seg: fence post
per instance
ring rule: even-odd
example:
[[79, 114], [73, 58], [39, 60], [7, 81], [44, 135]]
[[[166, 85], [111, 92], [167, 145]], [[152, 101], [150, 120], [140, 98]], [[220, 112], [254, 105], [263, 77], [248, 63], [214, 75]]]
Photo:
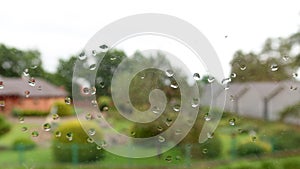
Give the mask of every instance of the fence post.
[[231, 152], [230, 150], [231, 154], [231, 158], [234, 159], [236, 158], [236, 142], [237, 142], [236, 138], [236, 134], [234, 133], [232, 133], [231, 136]]
[[72, 144], [71, 147], [72, 145], [71, 149], [72, 153], [72, 164], [74, 165], [78, 164], [78, 145], [76, 144]]
[[188, 169], [189, 168], [191, 167], [191, 151], [192, 145], [190, 144], [186, 144], [185, 147], [185, 163]]
[[19, 156], [18, 154], [19, 163], [21, 166], [24, 162], [24, 146], [20, 144], [21, 145], [17, 145], [17, 149]]

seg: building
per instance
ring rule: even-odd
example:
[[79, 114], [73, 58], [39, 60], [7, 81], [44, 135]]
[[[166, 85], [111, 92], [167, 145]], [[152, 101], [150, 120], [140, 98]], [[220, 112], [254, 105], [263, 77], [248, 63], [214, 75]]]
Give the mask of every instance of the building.
[[15, 108], [23, 110], [32, 110], [45, 111], [49, 111], [53, 103], [57, 101], [63, 101], [66, 96], [67, 96], [67, 92], [62, 88], [57, 87], [49, 83], [42, 79], [36, 78], [37, 79], [21, 78], [8, 78], [0, 77], [0, 113], [8, 115]]

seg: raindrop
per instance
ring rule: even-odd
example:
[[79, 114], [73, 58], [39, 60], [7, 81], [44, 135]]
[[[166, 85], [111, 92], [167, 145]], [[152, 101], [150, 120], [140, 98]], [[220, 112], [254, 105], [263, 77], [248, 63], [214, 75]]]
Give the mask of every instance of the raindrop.
[[206, 154], [208, 151], [207, 147], [206, 149], [205, 147], [202, 151], [203, 154]]
[[96, 88], [94, 87], [93, 86], [90, 90], [90, 92], [92, 95], [96, 94]]
[[87, 140], [88, 143], [93, 143], [94, 141], [92, 138], [88, 137]]
[[82, 90], [83, 94], [87, 94], [85, 95], [89, 94], [89, 88], [88, 87], [84, 87]]
[[163, 128], [161, 126], [157, 126], [157, 130], [159, 131], [163, 131]]
[[297, 78], [298, 77], [298, 73], [294, 73], [292, 74], [293, 78]]
[[240, 64], [239, 67], [240, 65], [240, 70], [244, 71], [245, 69], [246, 71], [246, 67], [247, 68], [245, 64]]
[[20, 123], [24, 123], [24, 117], [20, 116], [18, 118]]
[[181, 105], [177, 104], [173, 106], [173, 110], [176, 112], [179, 112], [180, 110], [180, 106]]
[[39, 91], [43, 90], [42, 89], [42, 86], [38, 86], [37, 89]]
[[255, 136], [251, 136], [251, 140], [252, 142], [256, 142], [257, 137]]
[[225, 78], [220, 82], [224, 85], [226, 85], [231, 82], [231, 78]]
[[299, 88], [292, 86], [290, 86], [290, 90], [293, 91], [297, 90]]
[[92, 106], [97, 107], [98, 105], [97, 101], [96, 100], [92, 100], [91, 102]]
[[198, 73], [194, 73], [193, 76], [194, 80], [198, 80], [197, 81], [201, 79], [200, 76], [200, 74]]
[[200, 99], [198, 98], [193, 98], [192, 101], [192, 107], [194, 108], [198, 107], [200, 103]]
[[34, 131], [31, 133], [32, 137], [38, 137], [39, 136], [39, 132], [38, 131]]
[[73, 133], [72, 132], [68, 132], [66, 135], [66, 137], [68, 141], [72, 141], [73, 139]]
[[0, 89], [3, 89], [4, 87], [3, 81], [0, 81]]
[[26, 67], [26, 69], [24, 69], [23, 74], [25, 76], [29, 76], [29, 71]]
[[95, 56], [97, 55], [97, 51], [96, 50], [92, 50], [92, 55]]
[[94, 136], [96, 134], [96, 130], [93, 128], [92, 128], [88, 130], [88, 134], [91, 136]]
[[106, 112], [110, 109], [106, 106], [103, 106], [100, 111], [102, 112]]
[[168, 77], [172, 77], [174, 74], [173, 70], [169, 69], [167, 70], [165, 71], [167, 72], [165, 72]]
[[209, 76], [207, 80], [209, 84], [210, 83], [213, 83], [215, 80], [215, 78], [211, 76]]
[[231, 102], [235, 101], [235, 97], [232, 95], [230, 95], [230, 100]]
[[269, 67], [271, 68], [271, 72], [272, 70], [273, 72], [278, 70], [278, 68], [279, 68], [277, 64], [273, 64]]
[[174, 89], [177, 89], [179, 87], [177, 83], [176, 82], [172, 82], [174, 83], [171, 83], [170, 87]]
[[96, 148], [97, 150], [101, 150], [103, 148], [101, 146], [97, 146]]
[[112, 61], [116, 60], [117, 57], [113, 56], [111, 56], [110, 60]]
[[65, 103], [67, 104], [71, 104], [71, 98], [69, 97], [65, 97]]
[[105, 44], [102, 45], [98, 47], [101, 49], [101, 52], [107, 52], [108, 48], [109, 47]]
[[103, 81], [99, 83], [99, 85], [102, 89], [103, 88], [105, 87], [105, 83]]
[[86, 120], [92, 120], [92, 116], [91, 113], [87, 113], [85, 116]]
[[51, 126], [50, 123], [45, 123], [43, 126], [44, 131], [50, 131], [51, 130]]
[[30, 91], [26, 90], [24, 93], [26, 98], [28, 98], [30, 94]]
[[34, 69], [38, 68], [37, 67], [37, 65], [33, 65], [29, 68]]
[[165, 142], [165, 138], [161, 136], [158, 136], [158, 141], [161, 143]]
[[96, 68], [96, 64], [92, 64], [89, 66], [89, 70], [95, 70]]
[[153, 106], [152, 111], [154, 114], [159, 114], [160, 112], [160, 108], [156, 106]]
[[284, 61], [288, 61], [289, 60], [289, 56], [288, 55], [284, 55], [283, 58]]
[[224, 90], [228, 90], [229, 89], [229, 85], [225, 85], [224, 88]]
[[214, 133], [212, 132], [208, 132], [207, 134], [207, 138], [212, 139], [214, 135]]
[[23, 132], [27, 132], [28, 130], [28, 128], [24, 126], [24, 127], [21, 128], [22, 133]]
[[61, 132], [60, 131], [56, 131], [55, 134], [56, 139], [57, 138], [61, 137]]
[[178, 129], [175, 131], [175, 135], [178, 135], [182, 134], [182, 130], [180, 129]]
[[52, 119], [55, 120], [59, 119], [59, 115], [55, 113], [55, 114], [52, 115]]
[[86, 54], [84, 53], [86, 52], [82, 52], [80, 53], [78, 58], [80, 59], [78, 60], [83, 60], [87, 58]]
[[172, 156], [168, 155], [165, 159], [166, 161], [170, 163], [171, 161], [172, 163]]
[[5, 101], [4, 100], [0, 100], [0, 107], [5, 107]]
[[230, 77], [233, 78], [235, 78], [237, 76], [236, 73], [231, 73]]
[[100, 145], [102, 146], [100, 147], [106, 147], [107, 145], [106, 141], [104, 140], [103, 140]]
[[235, 120], [236, 122], [235, 118], [231, 118], [230, 120], [229, 118], [229, 124], [232, 126], [236, 125], [235, 124]]
[[210, 115], [209, 115], [207, 112], [204, 116], [205, 121], [210, 121], [211, 119]]
[[131, 132], [131, 136], [135, 136], [136, 133], [133, 131]]

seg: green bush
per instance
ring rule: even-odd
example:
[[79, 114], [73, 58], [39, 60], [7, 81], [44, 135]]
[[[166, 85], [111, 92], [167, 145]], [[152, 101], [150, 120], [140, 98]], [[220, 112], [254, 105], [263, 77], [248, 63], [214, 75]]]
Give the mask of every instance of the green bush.
[[[100, 150], [96, 143], [91, 143], [87, 141], [89, 137], [86, 132], [82, 128], [80, 122], [76, 120], [72, 120], [64, 123], [59, 126], [54, 133], [53, 145], [52, 146], [54, 154], [54, 158], [59, 162], [73, 162], [76, 158], [78, 162], [89, 162], [98, 160], [102, 158], [104, 153], [102, 149]], [[81, 124], [90, 129], [94, 129], [96, 134], [92, 137], [97, 141], [103, 139], [103, 135], [102, 132], [96, 123], [90, 122], [84, 122]], [[70, 140], [66, 137], [72, 135], [72, 139]], [[57, 137], [57, 132], [60, 132], [60, 137]]]
[[259, 144], [252, 142], [247, 142], [249, 143], [245, 143], [238, 146], [237, 150], [237, 154], [240, 156], [259, 155], [260, 155], [267, 151], [268, 150], [265, 150], [263, 146]]
[[29, 138], [25, 138], [26, 137], [22, 138], [18, 138], [13, 142], [12, 149], [15, 150], [30, 150], [36, 147], [36, 143]]
[[9, 132], [11, 128], [11, 125], [6, 121], [4, 116], [0, 115], [0, 136], [1, 136]]
[[61, 117], [67, 116], [71, 116], [74, 115], [74, 112], [71, 106], [66, 104], [63, 102], [55, 102], [52, 107], [52, 109], [55, 109], [56, 107], [56, 113]]
[[12, 112], [13, 116], [47, 116], [49, 113], [49, 111], [45, 111], [33, 110], [25, 110], [17, 109], [13, 109]]
[[271, 137], [273, 144], [273, 149], [277, 151], [286, 150], [299, 149], [300, 145], [300, 135], [298, 131], [292, 130], [286, 130], [288, 131], [284, 131], [278, 132]]

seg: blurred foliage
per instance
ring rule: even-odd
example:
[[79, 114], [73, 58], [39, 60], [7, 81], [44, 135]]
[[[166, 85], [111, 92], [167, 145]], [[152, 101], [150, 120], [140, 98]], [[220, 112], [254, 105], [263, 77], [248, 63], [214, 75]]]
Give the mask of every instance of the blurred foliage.
[[63, 102], [56, 102], [52, 105], [52, 109], [56, 109], [56, 114], [57, 114], [61, 117], [67, 116], [71, 116], [75, 114], [75, 112], [73, 110], [72, 106], [68, 105]]
[[[54, 133], [53, 140], [53, 144], [52, 146], [55, 159], [60, 162], [72, 162], [77, 156], [78, 162], [89, 162], [98, 160], [103, 157], [103, 148], [98, 148], [97, 144], [88, 140], [90, 136], [89, 137], [82, 127], [84, 126], [88, 129], [93, 129], [96, 135], [91, 136], [93, 140], [99, 141], [103, 141], [103, 134], [97, 123], [91, 122], [82, 122], [82, 124], [77, 120], [72, 120], [67, 122], [60, 124]], [[60, 136], [57, 138], [57, 132], [60, 132]], [[74, 151], [76, 151], [76, 155], [75, 156]]]
[[245, 156], [254, 155], [258, 156], [261, 155], [266, 152], [270, 152], [271, 150], [271, 146], [266, 144], [267, 143], [259, 142], [247, 142], [242, 144], [237, 147], [237, 154], [240, 156]]
[[11, 126], [7, 121], [4, 116], [3, 117], [0, 113], [0, 137], [5, 134], [9, 132], [11, 128]]
[[299, 118], [300, 116], [300, 102], [298, 103], [297, 103], [294, 105], [289, 106], [285, 108], [285, 109], [280, 112], [279, 111], [280, 118], [281, 120], [285, 120], [283, 119], [290, 117], [294, 117]]
[[276, 133], [272, 136], [271, 135], [271, 140], [273, 143], [273, 149], [279, 151], [284, 150], [288, 150], [299, 149], [300, 147], [300, 135], [298, 131], [292, 129], [288, 129], [290, 130], [280, 131]]
[[15, 150], [21, 151], [24, 150], [30, 150], [36, 147], [36, 143], [31, 139], [26, 137], [21, 138], [23, 137], [19, 138], [17, 138], [17, 139], [13, 141], [12, 149]]
[[15, 116], [47, 116], [49, 113], [49, 111], [45, 111], [33, 110], [23, 110], [15, 108], [15, 109], [12, 110], [12, 115]]

